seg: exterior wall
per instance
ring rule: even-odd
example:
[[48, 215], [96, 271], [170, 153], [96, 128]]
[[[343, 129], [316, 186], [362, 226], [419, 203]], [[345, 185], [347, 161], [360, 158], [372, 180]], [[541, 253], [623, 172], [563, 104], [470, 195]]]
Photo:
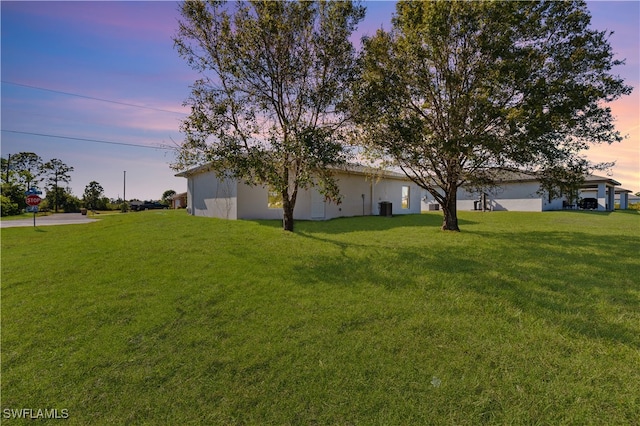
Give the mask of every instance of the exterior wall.
[[187, 206], [187, 193], [182, 193], [174, 196], [171, 200], [171, 208], [176, 209], [182, 208], [186, 208]]
[[237, 219], [237, 184], [235, 180], [226, 178], [219, 179], [213, 172], [205, 172], [188, 177], [187, 190], [187, 207], [190, 214], [196, 216], [203, 216], [230, 219]]
[[[282, 208], [269, 208], [268, 203], [268, 188], [264, 186], [251, 186], [241, 183], [238, 187], [238, 219], [256, 220], [261, 219], [272, 219], [277, 220], [283, 218], [283, 212]], [[311, 206], [313, 193], [317, 194], [317, 190], [314, 189], [310, 190], [301, 190], [298, 194], [294, 211], [294, 220], [326, 219], [325, 215], [313, 218]]]
[[[543, 204], [541, 198], [533, 199], [487, 199], [487, 209], [493, 211], [510, 211], [533, 212], [538, 212], [543, 211]], [[475, 206], [474, 201], [470, 200], [458, 200], [458, 210], [474, 210]]]
[[[324, 200], [323, 196], [314, 188], [299, 191], [294, 212], [294, 220], [325, 220], [340, 217], [345, 217], [369, 215], [379, 215], [378, 202], [383, 201], [392, 201], [392, 214], [415, 214], [420, 213], [420, 192], [418, 186], [409, 181], [385, 178], [376, 181], [362, 174], [339, 173], [337, 177], [338, 183], [342, 197], [342, 202], [338, 204]], [[268, 190], [263, 186], [250, 187], [241, 183], [238, 187], [238, 219], [282, 219], [282, 209], [272, 209], [267, 206]], [[402, 209], [402, 186], [409, 186], [409, 209]]]
[[247, 219], [251, 220], [258, 219], [283, 219], [282, 209], [270, 209], [268, 206], [268, 189], [263, 186], [250, 186], [242, 182], [238, 184], [238, 219]]
[[541, 201], [542, 201], [543, 206], [542, 210], [544, 211], [557, 210], [562, 210], [564, 207], [564, 203], [562, 202], [566, 200], [563, 198], [558, 198], [554, 199], [549, 202], [548, 197], [549, 196], [544, 196]]
[[[299, 191], [294, 212], [294, 220], [323, 220], [341, 217], [369, 215], [379, 215], [378, 203], [382, 201], [392, 202], [392, 215], [420, 213], [420, 188], [410, 181], [395, 177], [373, 178], [357, 173], [339, 173], [337, 177], [342, 199], [341, 204], [326, 201], [315, 188]], [[268, 208], [268, 188], [264, 186], [252, 186], [230, 179], [220, 179], [211, 171], [188, 176], [188, 212], [193, 215], [232, 219], [282, 219], [283, 213], [281, 208]], [[409, 208], [402, 208], [403, 187], [409, 187]]]
[[[487, 209], [497, 211], [540, 211], [547, 210], [562, 209], [562, 200], [558, 199], [549, 201], [547, 198], [537, 193], [540, 185], [536, 182], [514, 182], [512, 183], [505, 183], [498, 187], [486, 191], [487, 197]], [[480, 200], [481, 196], [480, 192], [470, 192], [463, 189], [459, 189], [457, 194], [458, 200], [458, 210], [474, 210], [476, 201]]]
[[[392, 203], [392, 214], [396, 215], [407, 214], [419, 214], [421, 211], [421, 189], [414, 183], [408, 180], [400, 179], [383, 179], [374, 183], [373, 190], [373, 199], [372, 214], [375, 215], [379, 214], [379, 207], [378, 203], [382, 201], [387, 201]], [[402, 187], [409, 187], [409, 205], [407, 209], [402, 208]]]
[[325, 217], [329, 219], [343, 216], [347, 217], [377, 214], [377, 210], [372, 210], [372, 201], [373, 200], [372, 187], [375, 179], [359, 174], [339, 174], [337, 178], [342, 198], [340, 205], [333, 202], [325, 202]]

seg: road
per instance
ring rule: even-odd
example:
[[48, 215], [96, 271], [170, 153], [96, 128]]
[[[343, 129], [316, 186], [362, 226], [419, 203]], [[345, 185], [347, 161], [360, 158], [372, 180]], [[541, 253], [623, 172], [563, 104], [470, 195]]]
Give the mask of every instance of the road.
[[[36, 227], [43, 226], [63, 225], [74, 224], [83, 224], [97, 221], [97, 219], [89, 218], [85, 215], [78, 213], [61, 213], [44, 216], [40, 216], [36, 217]], [[33, 226], [33, 217], [27, 219], [5, 220], [0, 221], [0, 228], [19, 227]]]

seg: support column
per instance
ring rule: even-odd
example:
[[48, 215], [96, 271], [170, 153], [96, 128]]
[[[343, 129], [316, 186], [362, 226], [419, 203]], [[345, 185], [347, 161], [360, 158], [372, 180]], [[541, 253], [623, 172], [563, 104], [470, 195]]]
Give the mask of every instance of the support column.
[[615, 188], [616, 187], [612, 186], [607, 188], [607, 197], [608, 195], [607, 210], [610, 211], [614, 211], [615, 209]]
[[628, 209], [628, 193], [626, 192], [621, 192], [620, 195], [620, 209], [625, 210], [623, 209]]
[[606, 209], [607, 194], [606, 185], [605, 183], [599, 183], [598, 186], [597, 196], [598, 204], [597, 210], [600, 211], [605, 211]]

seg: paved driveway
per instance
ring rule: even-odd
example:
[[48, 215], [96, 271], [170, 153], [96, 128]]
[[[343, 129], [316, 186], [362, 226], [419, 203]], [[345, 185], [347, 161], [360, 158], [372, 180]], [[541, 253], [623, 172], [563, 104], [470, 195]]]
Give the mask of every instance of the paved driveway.
[[[36, 227], [41, 226], [46, 226], [89, 223], [97, 221], [97, 219], [93, 219], [79, 213], [60, 213], [44, 216], [40, 216], [36, 217]], [[33, 226], [33, 219], [32, 217], [28, 219], [5, 220], [0, 221], [0, 228]]]

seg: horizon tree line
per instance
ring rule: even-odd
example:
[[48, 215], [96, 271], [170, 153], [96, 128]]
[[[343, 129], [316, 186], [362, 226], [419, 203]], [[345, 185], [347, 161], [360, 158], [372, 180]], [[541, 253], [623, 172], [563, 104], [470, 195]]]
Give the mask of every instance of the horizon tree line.
[[[46, 194], [43, 201], [43, 205], [57, 213], [60, 209], [66, 212], [79, 212], [82, 207], [94, 210], [103, 210], [124, 209], [125, 200], [114, 200], [104, 196], [104, 189], [98, 182], [92, 181], [86, 186], [81, 199], [73, 195], [71, 188], [63, 185], [71, 183], [71, 174], [74, 168], [55, 158], [45, 162], [34, 152], [20, 152], [16, 154], [8, 154], [6, 158], [0, 158], [0, 173], [2, 205], [2, 216], [21, 214], [27, 206], [25, 200], [25, 192], [31, 188], [39, 185], [44, 182]], [[166, 194], [172, 195], [176, 193], [172, 189], [164, 192], [162, 200], [166, 202]]]
[[47, 189], [47, 198], [56, 213], [63, 203], [69, 203], [70, 190], [60, 185], [71, 182], [70, 174], [75, 168], [66, 164], [62, 160], [55, 158], [45, 162], [34, 152], [20, 152], [16, 154], [8, 154], [7, 158], [1, 158], [0, 174], [2, 178], [2, 195], [18, 206], [20, 211], [26, 206], [24, 202], [24, 193], [44, 181]]

